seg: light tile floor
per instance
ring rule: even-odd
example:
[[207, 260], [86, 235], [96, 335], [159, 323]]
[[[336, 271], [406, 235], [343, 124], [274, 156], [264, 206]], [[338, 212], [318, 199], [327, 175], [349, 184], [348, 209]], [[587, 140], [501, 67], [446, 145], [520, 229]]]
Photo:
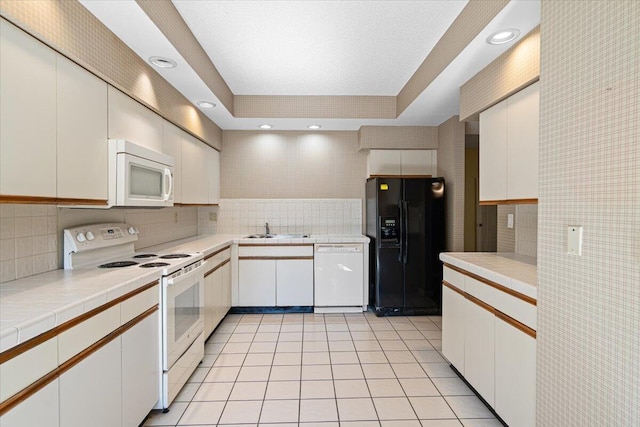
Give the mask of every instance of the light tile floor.
[[357, 314], [229, 314], [206, 343], [204, 360], [166, 413], [153, 410], [143, 426], [212, 426], [219, 425], [327, 427], [398, 427], [501, 426], [488, 409], [454, 373], [441, 355], [441, 317], [430, 316], [377, 318], [373, 313]]

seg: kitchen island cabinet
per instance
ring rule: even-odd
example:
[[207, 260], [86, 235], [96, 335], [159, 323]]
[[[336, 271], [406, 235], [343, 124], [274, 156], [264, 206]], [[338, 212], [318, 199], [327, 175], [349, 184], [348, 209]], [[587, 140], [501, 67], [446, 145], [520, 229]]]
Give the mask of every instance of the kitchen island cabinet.
[[521, 257], [524, 262], [519, 261], [512, 256], [502, 258], [499, 254], [477, 253], [444, 253], [439, 257], [444, 261], [443, 282], [443, 317], [442, 344], [443, 354], [456, 369], [509, 426], [535, 426], [536, 354], [536, 314], [535, 265], [531, 265], [529, 257]]

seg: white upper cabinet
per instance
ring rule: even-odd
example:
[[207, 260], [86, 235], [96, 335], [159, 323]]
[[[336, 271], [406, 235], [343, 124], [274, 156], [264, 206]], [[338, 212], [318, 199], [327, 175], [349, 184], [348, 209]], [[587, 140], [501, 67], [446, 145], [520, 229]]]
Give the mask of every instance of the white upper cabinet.
[[66, 58], [58, 54], [57, 59], [57, 194], [59, 198], [108, 199], [107, 142], [107, 84], [103, 81]]
[[482, 201], [506, 200], [507, 174], [507, 102], [504, 101], [480, 113], [479, 160], [479, 200]]
[[208, 204], [208, 187], [205, 178], [206, 159], [205, 148], [205, 144], [190, 135], [185, 134], [182, 145], [182, 204]]
[[508, 100], [508, 116], [507, 139], [509, 143], [507, 150], [507, 199], [525, 199], [538, 197], [538, 171], [539, 163], [538, 158], [539, 136], [539, 84], [536, 83], [511, 96]]
[[539, 83], [531, 85], [492, 107], [480, 113], [480, 140], [479, 159], [480, 201], [491, 202], [499, 202], [509, 200], [538, 200], [538, 158], [539, 136]]
[[437, 150], [370, 150], [368, 157], [368, 176], [425, 176], [429, 175], [433, 176], [437, 175]]
[[56, 54], [51, 49], [4, 20], [0, 21], [0, 195], [12, 195], [56, 198]]
[[124, 139], [158, 152], [162, 152], [163, 146], [163, 119], [152, 111], [123, 93], [109, 85], [108, 94], [108, 138], [115, 139]]
[[205, 148], [205, 175], [208, 191], [208, 204], [218, 204], [220, 197], [220, 153], [216, 150], [207, 146]]
[[182, 146], [186, 133], [176, 126], [165, 120], [163, 120], [163, 147], [162, 152], [174, 158], [174, 166], [173, 171], [174, 179], [173, 183], [174, 203], [182, 203]]

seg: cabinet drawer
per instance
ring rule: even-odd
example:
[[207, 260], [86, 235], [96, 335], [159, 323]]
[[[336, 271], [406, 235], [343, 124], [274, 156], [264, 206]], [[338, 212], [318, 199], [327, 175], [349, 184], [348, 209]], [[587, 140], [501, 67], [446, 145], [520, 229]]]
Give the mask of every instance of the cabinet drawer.
[[160, 298], [159, 289], [159, 285], [156, 285], [126, 300], [121, 303], [121, 325], [123, 325], [150, 308], [159, 303]]
[[58, 345], [59, 363], [61, 364], [93, 344], [113, 331], [120, 326], [120, 305], [116, 305], [90, 318], [62, 333], [58, 337]]
[[58, 357], [57, 336], [15, 357], [0, 365], [0, 401], [4, 401], [43, 376], [57, 368], [58, 364]]
[[509, 316], [521, 323], [535, 330], [537, 329], [537, 307], [534, 305], [503, 292], [497, 292], [495, 298], [495, 303], [493, 304], [496, 309]]
[[465, 275], [448, 267], [444, 266], [443, 271], [443, 280], [449, 283], [454, 286], [460, 290], [465, 291]]
[[212, 256], [206, 257], [205, 258], [208, 262], [208, 271], [211, 271], [230, 258], [230, 247], [219, 252]]
[[465, 292], [471, 295], [492, 306], [494, 305], [495, 301], [495, 293], [501, 292], [487, 284], [468, 276], [465, 279]]
[[263, 257], [284, 257], [313, 256], [313, 245], [293, 246], [278, 245], [276, 246], [239, 246], [239, 257], [252, 257], [256, 256]]

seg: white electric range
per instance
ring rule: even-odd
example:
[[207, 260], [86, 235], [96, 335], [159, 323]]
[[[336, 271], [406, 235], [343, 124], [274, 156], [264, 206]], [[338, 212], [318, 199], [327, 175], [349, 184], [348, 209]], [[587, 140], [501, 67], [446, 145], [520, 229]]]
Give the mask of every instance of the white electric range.
[[161, 319], [159, 327], [160, 339], [160, 386], [158, 403], [155, 408], [166, 410], [189, 378], [204, 356], [203, 308], [204, 296], [204, 272], [206, 264], [202, 253], [154, 253], [146, 251], [135, 252], [134, 244], [138, 239], [138, 229], [125, 223], [104, 223], [80, 226], [64, 230], [64, 269], [156, 269], [162, 277], [159, 296]]

